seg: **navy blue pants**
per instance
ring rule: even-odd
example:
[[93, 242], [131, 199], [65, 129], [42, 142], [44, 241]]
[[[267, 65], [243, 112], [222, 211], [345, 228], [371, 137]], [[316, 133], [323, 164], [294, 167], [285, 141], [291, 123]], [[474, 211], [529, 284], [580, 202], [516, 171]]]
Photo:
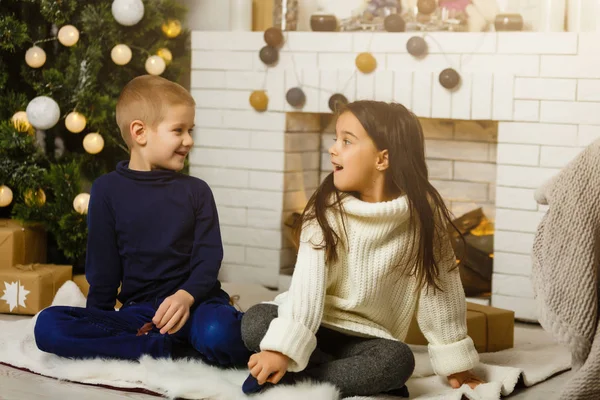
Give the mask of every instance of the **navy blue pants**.
[[192, 307], [188, 321], [177, 333], [162, 335], [156, 327], [146, 334], [138, 335], [138, 330], [145, 324], [151, 321], [163, 299], [150, 302], [129, 304], [116, 311], [109, 311], [77, 307], [57, 306], [47, 308], [39, 314], [34, 331], [36, 343], [40, 350], [69, 358], [91, 358], [98, 357], [133, 360], [137, 360], [143, 355], [149, 355], [155, 358], [182, 357], [197, 356], [210, 363], [223, 366], [246, 365], [251, 354], [245, 347], [241, 337], [241, 324], [242, 314], [229, 304], [229, 296], [221, 290], [218, 296], [209, 298]]

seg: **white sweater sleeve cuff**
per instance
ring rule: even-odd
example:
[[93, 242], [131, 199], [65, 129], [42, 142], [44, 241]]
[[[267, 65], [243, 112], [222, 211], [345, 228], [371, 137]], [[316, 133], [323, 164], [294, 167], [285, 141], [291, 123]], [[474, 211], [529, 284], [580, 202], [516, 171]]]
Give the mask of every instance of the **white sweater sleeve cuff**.
[[456, 373], [469, 370], [476, 366], [479, 362], [479, 356], [476, 350], [473, 342], [471, 338], [467, 336], [466, 338], [454, 343], [443, 345], [428, 345], [430, 357], [434, 371], [437, 375], [446, 376]]
[[261, 342], [260, 346], [261, 350], [266, 350], [279, 352], [287, 356], [290, 360], [288, 371], [293, 372], [299, 372], [305, 369], [312, 353], [316, 347], [316, 338], [313, 332], [300, 323], [287, 319], [277, 318], [272, 321], [266, 334]]

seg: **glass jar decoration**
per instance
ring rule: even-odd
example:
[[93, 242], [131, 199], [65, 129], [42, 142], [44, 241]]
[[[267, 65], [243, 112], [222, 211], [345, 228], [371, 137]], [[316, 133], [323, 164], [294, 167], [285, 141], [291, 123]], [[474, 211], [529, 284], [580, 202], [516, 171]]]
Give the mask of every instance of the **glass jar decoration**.
[[406, 31], [451, 31], [460, 32], [468, 30], [468, 8], [473, 6], [470, 0], [418, 0], [413, 7], [408, 7], [402, 11], [402, 16], [406, 23]]
[[[383, 31], [385, 28], [385, 19], [392, 15], [398, 15], [401, 10], [401, 2], [398, 0], [368, 0], [354, 10], [351, 17], [345, 18], [340, 21], [341, 25], [341, 30], [348, 31], [360, 30], [377, 31]], [[402, 28], [395, 31], [401, 31], [405, 29]]]
[[298, 5], [298, 0], [274, 0], [273, 13], [273, 26], [279, 28], [283, 31], [296, 31], [298, 23], [298, 14], [299, 10]]

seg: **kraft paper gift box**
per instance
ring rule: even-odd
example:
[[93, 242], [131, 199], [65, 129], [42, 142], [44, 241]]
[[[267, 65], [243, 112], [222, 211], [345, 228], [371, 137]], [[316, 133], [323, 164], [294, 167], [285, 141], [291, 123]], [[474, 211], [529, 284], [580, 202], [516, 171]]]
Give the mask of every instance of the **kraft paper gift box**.
[[51, 305], [56, 293], [61, 286], [72, 277], [72, 266], [47, 264], [28, 264], [26, 265], [17, 265], [7, 268], [0, 269], [0, 313], [5, 313], [29, 315], [33, 315], [45, 308]]
[[[479, 353], [490, 352], [496, 352], [514, 347], [514, 312], [489, 306], [485, 306], [467, 302], [467, 324], [468, 334], [474, 342], [476, 348]], [[405, 340], [406, 344], [427, 345], [428, 343], [419, 328], [415, 318], [414, 317]]]
[[0, 219], [0, 269], [9, 268], [18, 264], [43, 263], [46, 261], [46, 234], [43, 229], [30, 227], [26, 227], [14, 220], [8, 219]]

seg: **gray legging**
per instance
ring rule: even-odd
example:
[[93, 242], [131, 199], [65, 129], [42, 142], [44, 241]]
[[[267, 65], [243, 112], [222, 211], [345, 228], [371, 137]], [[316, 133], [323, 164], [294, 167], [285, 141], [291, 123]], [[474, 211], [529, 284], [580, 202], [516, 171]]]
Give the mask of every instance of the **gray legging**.
[[[319, 381], [330, 382], [339, 388], [343, 397], [354, 396], [367, 396], [401, 389], [412, 374], [415, 364], [413, 353], [407, 345], [401, 342], [385, 339], [374, 339], [351, 336], [322, 327], [316, 333], [317, 341], [317, 348], [312, 354], [307, 368], [303, 371], [287, 377], [297, 380], [308, 378]], [[242, 320], [242, 338], [247, 348], [255, 353], [260, 351], [260, 343], [267, 331], [272, 320], [278, 316], [278, 306], [269, 304], [260, 304], [248, 309]]]

